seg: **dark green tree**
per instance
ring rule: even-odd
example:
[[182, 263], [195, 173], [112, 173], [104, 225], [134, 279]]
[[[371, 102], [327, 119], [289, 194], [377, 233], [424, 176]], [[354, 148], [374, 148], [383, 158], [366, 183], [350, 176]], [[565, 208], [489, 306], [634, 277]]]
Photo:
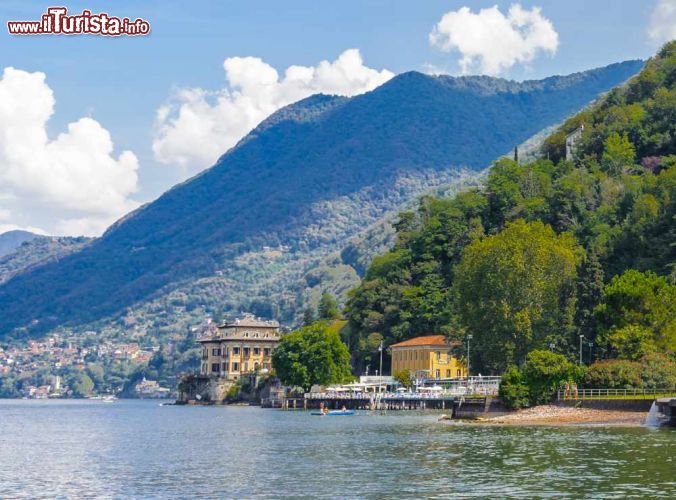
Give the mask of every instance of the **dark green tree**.
[[578, 278], [576, 284], [576, 300], [575, 323], [577, 329], [576, 334], [576, 338], [572, 340], [574, 345], [579, 335], [583, 335], [588, 342], [596, 342], [596, 329], [594, 310], [602, 300], [603, 296], [604, 278], [603, 268], [596, 254], [592, 252], [587, 254], [578, 272]]
[[551, 228], [539, 222], [527, 223], [521, 220], [508, 225], [501, 233], [474, 242], [466, 248], [461, 261], [455, 271], [455, 286], [457, 297], [457, 309], [460, 321], [466, 332], [473, 335], [477, 355], [472, 357], [473, 365], [478, 369], [501, 373], [509, 365], [522, 363], [529, 351], [553, 344], [559, 345], [570, 337], [572, 331], [574, 284], [578, 259], [578, 248], [574, 238], [569, 234], [556, 235]]
[[337, 319], [340, 315], [337, 302], [333, 296], [328, 293], [324, 293], [321, 297], [318, 308], [318, 316], [320, 320], [328, 320]]
[[522, 370], [523, 380], [528, 387], [529, 401], [530, 405], [548, 404], [566, 381], [577, 381], [584, 375], [584, 369], [577, 367], [564, 356], [545, 350], [533, 350], [527, 356]]
[[525, 407], [529, 405], [529, 392], [528, 387], [524, 381], [523, 375], [517, 366], [509, 366], [502, 376], [499, 388], [499, 395], [500, 399], [505, 406], [510, 409], [517, 409]]
[[308, 307], [304, 310], [303, 319], [303, 326], [308, 326], [315, 322], [315, 313], [312, 307]]
[[649, 350], [674, 354], [676, 350], [676, 286], [669, 283], [666, 278], [649, 271], [644, 273], [634, 270], [629, 270], [620, 276], [615, 276], [604, 290], [604, 300], [594, 311], [600, 327], [600, 341], [607, 347], [609, 356], [639, 359]]
[[303, 327], [287, 335], [283, 336], [278, 347], [273, 354], [273, 366], [277, 375], [285, 385], [301, 387], [308, 391], [314, 384], [325, 385], [347, 382], [351, 379], [350, 355], [346, 345], [341, 341], [339, 332], [326, 321], [319, 321], [310, 326]]

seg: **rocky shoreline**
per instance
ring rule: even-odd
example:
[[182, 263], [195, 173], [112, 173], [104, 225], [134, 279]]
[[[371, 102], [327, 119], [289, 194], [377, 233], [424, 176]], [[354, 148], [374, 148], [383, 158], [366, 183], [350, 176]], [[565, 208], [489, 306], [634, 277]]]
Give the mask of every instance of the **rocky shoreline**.
[[598, 425], [607, 426], [640, 427], [645, 423], [646, 413], [634, 411], [616, 410], [603, 410], [587, 408], [563, 407], [551, 405], [545, 405], [516, 411], [504, 415], [472, 419], [473, 423], [492, 425], [531, 426], [571, 426]]

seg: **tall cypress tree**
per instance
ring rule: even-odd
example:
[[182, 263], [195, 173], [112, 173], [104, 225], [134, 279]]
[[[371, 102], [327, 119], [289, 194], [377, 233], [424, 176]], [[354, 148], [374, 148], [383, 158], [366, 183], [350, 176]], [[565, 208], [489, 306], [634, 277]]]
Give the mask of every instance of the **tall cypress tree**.
[[601, 301], [603, 297], [604, 275], [604, 271], [596, 253], [590, 252], [586, 257], [579, 270], [576, 286], [576, 292], [577, 298], [576, 307], [575, 324], [578, 326], [577, 331], [577, 338], [573, 339], [573, 346], [579, 345], [579, 335], [584, 335], [587, 342], [595, 342], [596, 338], [596, 326], [594, 318], [594, 309]]

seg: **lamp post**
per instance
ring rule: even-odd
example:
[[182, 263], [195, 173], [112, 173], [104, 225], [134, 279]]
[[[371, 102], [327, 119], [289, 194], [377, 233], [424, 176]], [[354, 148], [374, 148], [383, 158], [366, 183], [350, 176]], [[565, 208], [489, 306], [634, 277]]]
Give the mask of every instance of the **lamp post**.
[[382, 339], [379, 346], [380, 356], [380, 376], [378, 392], [382, 392], [382, 380], [383, 378], [382, 373], [383, 353], [383, 342]]
[[582, 365], [583, 363], [582, 356], [583, 356], [582, 352], [583, 354], [582, 348], [583, 350], [583, 343], [584, 335], [581, 334], [579, 337], [580, 338], [579, 351], [579, 364]]
[[470, 374], [470, 342], [474, 335], [470, 334], [467, 337], [467, 376], [469, 382]]

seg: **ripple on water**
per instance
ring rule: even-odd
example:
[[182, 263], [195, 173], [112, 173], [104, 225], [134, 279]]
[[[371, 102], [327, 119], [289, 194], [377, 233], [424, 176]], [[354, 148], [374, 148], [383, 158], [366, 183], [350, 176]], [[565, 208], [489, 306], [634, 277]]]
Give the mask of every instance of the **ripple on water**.
[[0, 401], [0, 497], [207, 497], [277, 497], [281, 496], [402, 497], [529, 497], [562, 496], [570, 497], [667, 496], [676, 486], [674, 455], [676, 432], [668, 430], [652, 431], [639, 428], [534, 428], [437, 425], [435, 415], [410, 413], [370, 414], [339, 418], [316, 418], [307, 413], [243, 408], [159, 407], [156, 402], [120, 401], [113, 405], [87, 401]]

